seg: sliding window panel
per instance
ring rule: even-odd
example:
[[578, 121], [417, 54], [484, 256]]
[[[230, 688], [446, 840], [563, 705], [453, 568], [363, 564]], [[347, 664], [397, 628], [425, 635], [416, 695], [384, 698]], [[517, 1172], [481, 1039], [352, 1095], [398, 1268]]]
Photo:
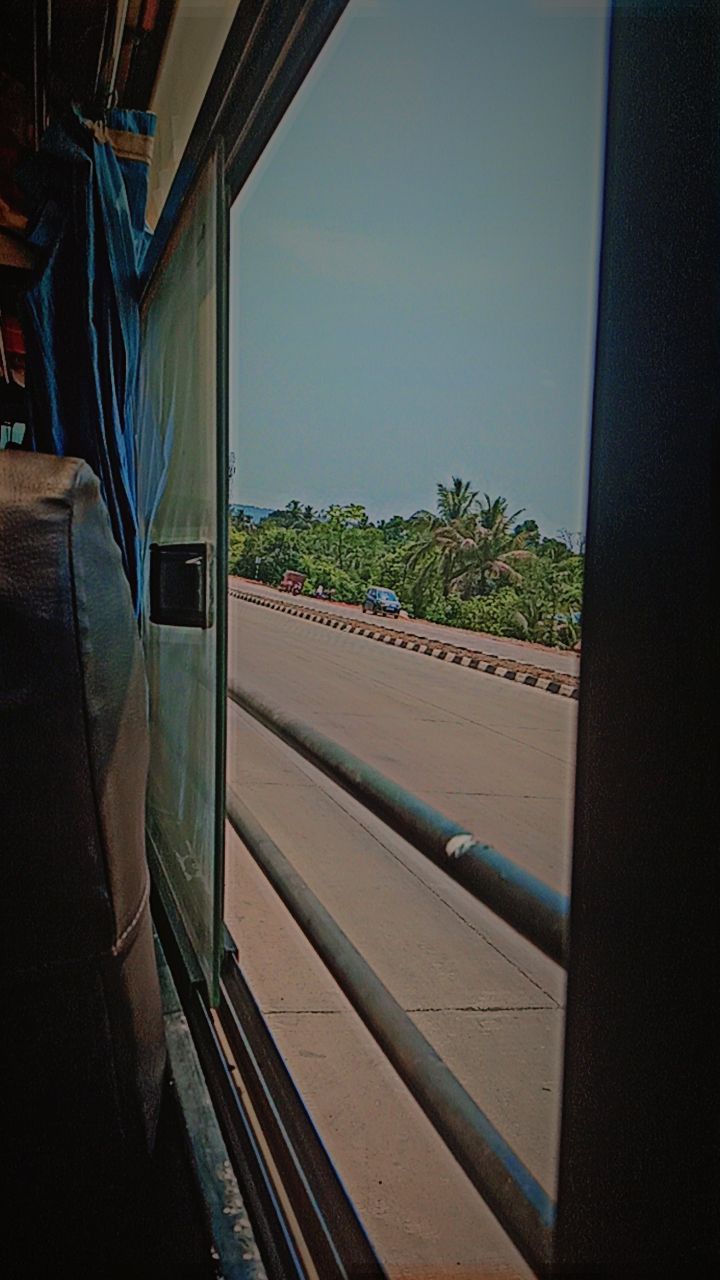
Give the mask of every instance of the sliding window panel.
[[227, 463], [225, 370], [226, 218], [222, 155], [215, 151], [185, 204], [166, 250], [150, 282], [143, 302], [143, 354], [138, 452], [145, 574], [144, 638], [150, 697], [151, 757], [147, 815], [149, 847], [173, 893], [215, 1003], [221, 946], [224, 820], [225, 650], [225, 594], [227, 530]]

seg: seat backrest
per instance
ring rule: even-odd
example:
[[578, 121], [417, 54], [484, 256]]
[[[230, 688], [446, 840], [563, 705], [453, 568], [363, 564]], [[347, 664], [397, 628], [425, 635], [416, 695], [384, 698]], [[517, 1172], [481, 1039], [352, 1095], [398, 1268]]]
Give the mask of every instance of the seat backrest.
[[63, 1169], [80, 1171], [86, 1184], [106, 1165], [120, 1166], [128, 1154], [146, 1152], [153, 1143], [164, 1068], [164, 1035], [149, 911], [149, 882], [144, 849], [144, 808], [148, 753], [146, 694], [142, 652], [128, 588], [96, 477], [83, 461], [13, 451], [0, 453], [0, 774], [3, 796], [0, 830], [0, 977], [4, 1031], [2, 1052], [14, 1089], [13, 1108], [25, 1118], [15, 1156], [25, 1164], [29, 1190], [36, 1191], [32, 1158], [53, 1165], [53, 1148], [65, 1147]]

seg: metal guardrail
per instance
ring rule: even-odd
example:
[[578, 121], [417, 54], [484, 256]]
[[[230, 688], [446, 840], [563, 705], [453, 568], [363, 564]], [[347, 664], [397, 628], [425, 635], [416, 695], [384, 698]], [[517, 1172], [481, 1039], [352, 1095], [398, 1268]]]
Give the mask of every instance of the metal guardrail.
[[329, 738], [234, 685], [229, 687], [228, 697], [355, 798], [524, 937], [560, 965], [566, 967], [568, 951], [567, 932], [569, 909], [568, 899], [526, 871], [489, 845], [483, 844], [461, 826], [432, 807]]
[[538, 1274], [546, 1274], [550, 1263], [555, 1207], [549, 1196], [481, 1110], [315, 896], [241, 800], [230, 790], [227, 797], [227, 818], [316, 951], [438, 1133], [524, 1257]]

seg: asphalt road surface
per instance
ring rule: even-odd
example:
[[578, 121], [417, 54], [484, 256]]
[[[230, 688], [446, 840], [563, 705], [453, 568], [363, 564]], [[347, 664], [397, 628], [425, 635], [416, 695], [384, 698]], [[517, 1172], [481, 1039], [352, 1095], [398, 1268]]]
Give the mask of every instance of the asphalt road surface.
[[[380, 616], [376, 620], [387, 627], [445, 644], [452, 644], [490, 656], [510, 658], [562, 673], [579, 674], [581, 656], [576, 652], [559, 650], [546, 646], [492, 636], [464, 629], [445, 626], [422, 620], [403, 618], [397, 620]], [[305, 604], [313, 608], [358, 620], [371, 621], [371, 614], [363, 615], [361, 606], [341, 603], [330, 603], [304, 596], [293, 597], [274, 588], [246, 579], [234, 578], [230, 581], [237, 587], [263, 597]]]
[[[553, 1194], [558, 1132], [564, 984], [559, 970], [387, 828], [239, 709], [229, 702], [228, 783], [248, 805], [381, 978], [546, 1189]], [[557, 888], [568, 890], [576, 704], [393, 647], [369, 644], [365, 639], [231, 598], [229, 679], [329, 735]], [[528, 1270], [316, 957], [235, 835], [228, 831], [225, 914], [248, 978], [334, 1161], [389, 1272], [398, 1280], [528, 1275]]]

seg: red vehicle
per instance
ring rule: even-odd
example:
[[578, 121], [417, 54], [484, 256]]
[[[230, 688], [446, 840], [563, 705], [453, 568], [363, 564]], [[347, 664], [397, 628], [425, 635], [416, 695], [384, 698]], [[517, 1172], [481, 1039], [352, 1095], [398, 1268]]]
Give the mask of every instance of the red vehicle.
[[278, 589], [282, 591], [297, 595], [301, 594], [306, 579], [306, 575], [296, 571], [287, 570], [284, 574]]

